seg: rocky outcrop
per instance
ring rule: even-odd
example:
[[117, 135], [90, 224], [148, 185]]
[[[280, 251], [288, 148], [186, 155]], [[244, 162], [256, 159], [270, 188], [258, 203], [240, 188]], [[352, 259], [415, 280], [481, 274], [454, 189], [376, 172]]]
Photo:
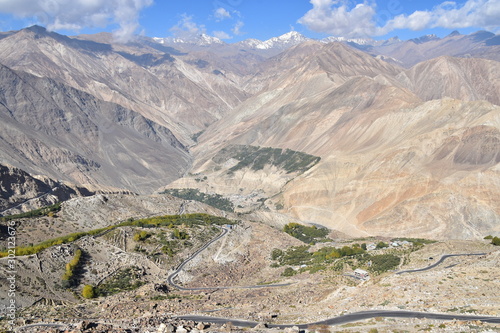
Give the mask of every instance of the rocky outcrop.
[[73, 198], [79, 196], [88, 196], [95, 193], [86, 188], [56, 181], [47, 177], [39, 176], [36, 177], [29, 174], [20, 169], [10, 166], [0, 164], [0, 215], [6, 215], [13, 214], [24, 211], [35, 209]]

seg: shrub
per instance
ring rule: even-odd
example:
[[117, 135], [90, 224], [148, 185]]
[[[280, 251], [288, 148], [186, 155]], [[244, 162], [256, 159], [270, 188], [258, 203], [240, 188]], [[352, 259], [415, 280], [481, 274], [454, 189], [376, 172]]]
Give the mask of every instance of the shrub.
[[95, 297], [94, 287], [91, 285], [85, 285], [82, 290], [82, 296], [87, 299], [91, 299]]
[[272, 250], [271, 257], [272, 260], [276, 260], [283, 256], [283, 251], [280, 249], [275, 248], [275, 249]]
[[135, 233], [133, 237], [134, 241], [143, 241], [151, 236], [152, 235], [145, 231], [143, 231]]
[[296, 272], [292, 267], [287, 267], [283, 272], [281, 275], [285, 277], [288, 277], [293, 276], [297, 274], [297, 270]]
[[180, 229], [175, 228], [172, 233], [172, 237], [176, 239], [185, 240], [189, 239], [191, 237], [186, 232], [182, 231], [178, 230]]
[[496, 246], [500, 246], [500, 238], [498, 237], [493, 237], [491, 243], [492, 244]]
[[170, 257], [173, 257], [174, 253], [175, 253], [173, 249], [170, 246], [166, 245], [164, 246], [163, 246], [161, 250], [162, 252]]

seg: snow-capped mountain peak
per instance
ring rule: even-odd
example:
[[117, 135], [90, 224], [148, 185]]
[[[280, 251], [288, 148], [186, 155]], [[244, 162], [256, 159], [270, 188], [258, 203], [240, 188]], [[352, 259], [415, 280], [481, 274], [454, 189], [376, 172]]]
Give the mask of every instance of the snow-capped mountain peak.
[[321, 39], [320, 41], [324, 43], [339, 42], [343, 42], [354, 43], [360, 45], [369, 45], [375, 42], [371, 39], [359, 38], [353, 38], [339, 37], [331, 36]]
[[165, 38], [153, 37], [153, 40], [161, 44], [189, 44], [201, 46], [206, 46], [216, 44], [224, 44], [224, 42], [218, 38], [210, 36], [206, 34], [202, 33], [202, 34], [191, 36], [185, 38], [175, 37], [169, 37]]
[[238, 43], [241, 46], [248, 47], [254, 49], [266, 50], [274, 48], [279, 49], [283, 49], [291, 47], [299, 44], [305, 41], [312, 40], [306, 37], [299, 33], [295, 31], [291, 31], [280, 36], [271, 38], [265, 41], [261, 41], [256, 39], [248, 39]]

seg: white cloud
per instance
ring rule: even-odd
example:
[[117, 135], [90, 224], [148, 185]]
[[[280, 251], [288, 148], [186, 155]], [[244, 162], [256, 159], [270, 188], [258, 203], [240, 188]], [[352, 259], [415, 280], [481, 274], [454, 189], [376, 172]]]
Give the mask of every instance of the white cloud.
[[420, 30], [439, 27], [450, 29], [466, 28], [471, 27], [483, 28], [494, 31], [499, 29], [500, 21], [500, 0], [468, 0], [461, 6], [453, 1], [446, 1], [429, 10], [423, 11], [416, 11], [408, 15], [404, 14], [399, 15], [388, 21], [382, 26], [375, 25], [376, 8], [375, 4], [366, 2], [357, 5], [350, 10], [345, 1], [323, 0], [309, 0], [314, 7], [297, 21], [313, 31], [339, 36], [352, 37], [359, 37], [383, 35], [397, 29]]
[[337, 36], [353, 37], [366, 36], [372, 35], [375, 28], [373, 20], [375, 13], [375, 6], [366, 3], [358, 4], [350, 10], [345, 3], [340, 5], [332, 0], [310, 0], [313, 8], [306, 13], [303, 17], [298, 20], [298, 23], [304, 25], [309, 29], [318, 32], [326, 33]]
[[214, 15], [217, 20], [217, 21], [221, 21], [227, 18], [231, 18], [231, 14], [224, 8], [222, 7], [220, 7], [215, 10]]
[[214, 31], [213, 33], [213, 37], [214, 36], [222, 40], [226, 39], [230, 39], [233, 37], [231, 36], [225, 32], [223, 31]]
[[105, 27], [111, 24], [116, 24], [120, 27], [114, 32], [118, 41], [125, 42], [131, 39], [136, 31], [139, 27], [138, 17], [141, 10], [146, 7], [152, 4], [154, 0], [47, 0], [43, 1], [37, 0], [0, 0], [0, 12], [14, 15], [18, 17], [27, 18], [35, 18], [39, 23], [44, 25], [50, 30], [66, 29], [76, 31], [78, 31], [86, 27], [94, 28], [97, 27]]
[[238, 35], [242, 35], [245, 33], [241, 31], [241, 27], [242, 29], [244, 25], [244, 22], [240, 20], [241, 21], [237, 21], [233, 28], [231, 29], [233, 33], [233, 34]]
[[382, 30], [390, 31], [396, 29], [404, 29], [419, 30], [438, 27], [452, 29], [475, 27], [496, 30], [500, 24], [500, 0], [468, 0], [464, 5], [458, 6], [455, 2], [449, 1], [444, 2], [434, 8], [430, 11], [424, 11], [416, 12], [410, 15], [400, 15], [389, 21]]
[[206, 29], [204, 25], [199, 25], [193, 21], [193, 17], [183, 13], [181, 20], [173, 27], [170, 30], [174, 35], [176, 37], [185, 39], [189, 39], [198, 36], [198, 35], [206, 33]]

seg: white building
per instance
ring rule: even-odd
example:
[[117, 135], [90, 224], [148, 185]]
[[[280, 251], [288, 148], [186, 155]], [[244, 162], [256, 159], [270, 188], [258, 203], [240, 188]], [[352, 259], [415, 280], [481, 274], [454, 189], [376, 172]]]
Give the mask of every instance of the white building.
[[357, 269], [354, 271], [354, 275], [357, 277], [361, 279], [368, 279], [369, 277], [369, 273], [366, 271], [361, 269]]

